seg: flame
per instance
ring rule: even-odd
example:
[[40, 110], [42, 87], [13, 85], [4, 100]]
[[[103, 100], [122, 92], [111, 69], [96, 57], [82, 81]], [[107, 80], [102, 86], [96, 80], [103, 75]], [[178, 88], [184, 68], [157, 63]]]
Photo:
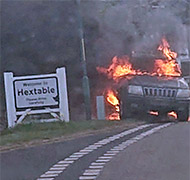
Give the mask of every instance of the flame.
[[107, 96], [106, 98], [107, 102], [113, 106], [114, 107], [114, 111], [116, 112], [114, 112], [108, 116], [108, 119], [111, 120], [120, 120], [119, 112], [120, 110], [119, 105], [119, 101], [114, 92], [115, 91], [109, 90], [107, 92]]
[[157, 75], [161, 76], [165, 75], [163, 76], [179, 76], [181, 75], [181, 71], [179, 67], [179, 66], [175, 60], [163, 60], [159, 59], [155, 61], [155, 70], [157, 74]]
[[157, 116], [159, 115], [158, 111], [149, 111], [149, 114]]
[[178, 117], [176, 113], [177, 112], [172, 111], [168, 113], [168, 116], [171, 116], [175, 118], [176, 120]]
[[119, 105], [119, 101], [112, 90], [108, 90], [107, 97], [108, 98], [106, 98], [109, 103], [114, 106], [115, 106]]
[[108, 117], [109, 120], [120, 120], [120, 118], [119, 113], [115, 112], [115, 113], [110, 114]]
[[177, 56], [177, 53], [170, 50], [170, 46], [165, 38], [162, 39], [162, 43], [158, 48], [158, 50], [163, 52], [164, 56], [168, 59], [167, 60], [163, 60], [159, 59], [155, 61], [155, 67], [154, 71], [160, 76], [164, 75], [167, 76], [179, 76], [181, 75], [181, 71], [179, 66], [176, 60]]
[[112, 80], [118, 81], [119, 78], [123, 77], [127, 78], [131, 78], [131, 75], [146, 75], [155, 76], [155, 75], [159, 76], [163, 76], [172, 77], [179, 76], [181, 75], [181, 71], [179, 66], [176, 60], [177, 55], [178, 54], [170, 50], [170, 46], [166, 40], [166, 39], [163, 38], [162, 40], [162, 44], [158, 47], [158, 50], [163, 52], [164, 56], [168, 59], [162, 60], [164, 59], [159, 59], [155, 60], [154, 68], [152, 72], [143, 72], [140, 70], [135, 70], [132, 65], [129, 61], [129, 57], [128, 56], [124, 56], [120, 57], [114, 56], [111, 63], [108, 68], [101, 67], [97, 67], [97, 71], [99, 72], [107, 75], [109, 79], [114, 79]]
[[158, 50], [163, 52], [163, 53], [168, 60], [172, 60], [177, 58], [177, 53], [170, 50], [170, 46], [166, 39], [164, 38], [162, 39], [162, 43], [158, 48]]
[[115, 80], [116, 80], [120, 77], [127, 75], [135, 75], [136, 73], [136, 71], [132, 68], [132, 64], [129, 63], [129, 58], [126, 56], [122, 56], [124, 57], [120, 58], [116, 56], [112, 58], [112, 63], [108, 68], [98, 67], [97, 66], [97, 70], [102, 73], [107, 74], [108, 78]]

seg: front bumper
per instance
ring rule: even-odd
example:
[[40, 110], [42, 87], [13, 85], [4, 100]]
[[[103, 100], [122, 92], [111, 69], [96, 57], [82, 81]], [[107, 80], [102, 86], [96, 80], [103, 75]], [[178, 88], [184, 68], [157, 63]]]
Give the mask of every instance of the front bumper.
[[132, 110], [139, 110], [148, 111], [152, 110], [157, 111], [162, 111], [166, 112], [171, 111], [182, 111], [186, 109], [190, 102], [190, 100], [186, 99], [179, 99], [175, 98], [175, 99], [164, 98], [152, 97], [138, 96], [132, 95], [128, 95], [126, 101], [128, 105], [129, 105]]

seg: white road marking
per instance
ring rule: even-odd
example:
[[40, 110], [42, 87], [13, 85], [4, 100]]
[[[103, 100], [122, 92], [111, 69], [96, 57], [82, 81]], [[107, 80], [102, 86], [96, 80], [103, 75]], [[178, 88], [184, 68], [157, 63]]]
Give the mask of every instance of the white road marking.
[[[57, 176], [65, 170], [68, 166], [76, 161], [80, 158], [101, 147], [108, 144], [109, 143], [127, 135], [128, 135], [142, 129], [155, 125], [156, 124], [148, 124], [146, 125], [142, 125], [132, 129], [124, 131], [120, 133], [109, 137], [101, 140], [93, 144], [86, 147], [78, 152], [76, 152], [72, 154], [68, 157], [58, 162], [50, 168], [48, 172], [52, 170], [55, 171], [56, 169], [56, 174], [54, 174], [55, 178]], [[112, 150], [111, 154], [110, 152], [107, 152], [107, 156], [102, 157], [102, 159], [99, 159], [95, 162], [98, 163], [104, 163], [110, 161], [110, 157], [114, 155], [113, 154], [117, 153], [121, 150], [123, 150], [123, 147], [118, 147], [115, 149], [110, 149]], [[40, 177], [47, 177], [47, 174], [43, 173]], [[50, 180], [54, 180], [54, 178], [50, 178], [52, 179]], [[49, 173], [48, 175], [50, 175]], [[53, 175], [51, 176], [53, 177]], [[46, 180], [48, 180], [47, 178]]]
[[102, 170], [96, 169], [89, 169], [85, 170], [85, 172], [100, 172]]
[[99, 157], [99, 159], [111, 159], [113, 157], [107, 156], [103, 156]]
[[89, 176], [98, 175], [100, 173], [98, 172], [86, 173], [86, 172], [82, 174], [85, 176]]
[[63, 172], [61, 171], [49, 171], [45, 172], [45, 174], [55, 174]]
[[81, 152], [85, 150], [81, 150], [80, 152], [77, 152], [72, 155], [83, 155], [81, 156], [88, 154], [88, 152], [84, 151], [86, 152]]
[[47, 177], [57, 177], [59, 175], [57, 174], [44, 174], [39, 177], [44, 177], [42, 178]]
[[50, 167], [50, 170], [57, 171], [63, 170], [62, 171], [67, 167], [64, 167], [60, 168], [62, 167], [57, 168], [52, 167], [51, 169]]
[[56, 164], [52, 167], [59, 168], [65, 168], [69, 165], [67, 164], [63, 165], [65, 164], [62, 165]]
[[88, 148], [81, 150], [79, 151], [82, 152], [92, 152], [94, 150], [90, 149], [86, 149]]
[[111, 153], [113, 154], [109, 153], [111, 154], [103, 154], [106, 156], [113, 156], [117, 154], [115, 153]]
[[[168, 126], [172, 124], [170, 123], [168, 123], [164, 125], [161, 125], [145, 132], [144, 132], [137, 136], [123, 142], [113, 148], [105, 153], [103, 156], [97, 157], [99, 158], [90, 164], [89, 169], [86, 169], [82, 175], [82, 176], [79, 177], [79, 180], [85, 179], [85, 176], [87, 180], [89, 176], [90, 175], [94, 175], [93, 178], [96, 179], [106, 164], [106, 162], [110, 161], [110, 159], [114, 157], [119, 151], [114, 151], [117, 150], [123, 150], [129, 146], [130, 145], [142, 139], [143, 138], [152, 134], [159, 130]], [[99, 162], [105, 162], [100, 166], [98, 166], [98, 162], [100, 164]], [[94, 172], [97, 168], [99, 171]], [[117, 152], [115, 153], [111, 154], [113, 153], [111, 152]], [[109, 155], [111, 156], [106, 156]]]
[[92, 180], [96, 178], [96, 176], [83, 176], [79, 177], [79, 180]]
[[105, 166], [89, 166], [90, 169], [101, 169]]
[[107, 153], [119, 153], [121, 151], [107, 151]]
[[99, 166], [100, 165], [104, 165], [106, 163], [94, 163], [96, 162], [92, 163], [91, 165], [95, 166], [95, 165]]
[[68, 157], [70, 158], [66, 158], [65, 161], [74, 161], [80, 159], [77, 157], [78, 158]]
[[[61, 161], [61, 164], [70, 164], [74, 162], [75, 161], [70, 161], [65, 159], [64, 161]], [[59, 164], [60, 164], [60, 163], [59, 162]]]
[[68, 157], [75, 158], [79, 158], [83, 156], [83, 154], [79, 155], [72, 155]]
[[96, 160], [96, 162], [107, 162], [111, 160], [109, 159], [100, 159]]

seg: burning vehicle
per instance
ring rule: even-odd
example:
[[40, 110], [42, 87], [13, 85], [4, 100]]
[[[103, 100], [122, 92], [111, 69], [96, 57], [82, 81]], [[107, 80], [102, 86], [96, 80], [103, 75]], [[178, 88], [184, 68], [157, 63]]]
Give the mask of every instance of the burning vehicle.
[[122, 119], [129, 117], [138, 112], [142, 114], [146, 112], [150, 112], [151, 114], [160, 115], [166, 115], [171, 112], [176, 112], [177, 116], [179, 120], [184, 121], [188, 120], [189, 114], [189, 100], [188, 102], [189, 94], [189, 89], [188, 85], [183, 78], [173, 78], [168, 80], [154, 76], [150, 76], [144, 75], [146, 76], [137, 76], [132, 79], [128, 82], [123, 84], [123, 86], [118, 90], [118, 94], [120, 101], [120, 115]]
[[[131, 59], [127, 56], [117, 57], [116, 55], [112, 60], [112, 64], [108, 68], [98, 67], [97, 69], [99, 72], [107, 75], [109, 79], [113, 79], [114, 83], [112, 89], [109, 89], [106, 94], [106, 98], [107, 102], [113, 106], [115, 111], [109, 115], [108, 119], [125, 119], [134, 115], [135, 114], [143, 114], [147, 113], [158, 116], [161, 115], [167, 115], [172, 116], [181, 121], [187, 121], [189, 117], [190, 90], [186, 81], [181, 76], [181, 70], [176, 60], [178, 54], [170, 50], [170, 46], [164, 37], [162, 43], [157, 50], [164, 54], [159, 58], [147, 56], [136, 57]], [[144, 68], [148, 65], [148, 68]]]

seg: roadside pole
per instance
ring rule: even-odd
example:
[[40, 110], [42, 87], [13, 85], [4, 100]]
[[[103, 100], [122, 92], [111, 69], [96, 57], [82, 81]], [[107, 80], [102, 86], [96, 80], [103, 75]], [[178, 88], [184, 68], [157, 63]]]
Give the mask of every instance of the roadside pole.
[[83, 86], [84, 100], [85, 106], [86, 118], [87, 120], [91, 120], [91, 105], [90, 94], [90, 90], [89, 81], [87, 73], [86, 60], [85, 43], [84, 39], [83, 24], [81, 14], [80, 4], [80, 0], [76, 0], [78, 12], [78, 23], [79, 29], [80, 45], [80, 49], [82, 65], [83, 73]]
[[96, 103], [97, 115], [97, 119], [100, 120], [105, 120], [105, 109], [104, 96], [96, 96]]

